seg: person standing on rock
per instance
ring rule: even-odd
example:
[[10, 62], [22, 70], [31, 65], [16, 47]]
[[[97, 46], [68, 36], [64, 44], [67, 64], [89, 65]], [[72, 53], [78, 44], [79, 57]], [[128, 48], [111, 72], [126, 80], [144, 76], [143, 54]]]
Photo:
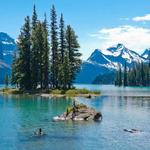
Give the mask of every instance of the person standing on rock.
[[76, 113], [77, 109], [76, 111], [77, 107], [76, 109], [75, 99], [73, 102], [73, 110], [72, 115], [72, 119], [73, 121], [76, 115]]

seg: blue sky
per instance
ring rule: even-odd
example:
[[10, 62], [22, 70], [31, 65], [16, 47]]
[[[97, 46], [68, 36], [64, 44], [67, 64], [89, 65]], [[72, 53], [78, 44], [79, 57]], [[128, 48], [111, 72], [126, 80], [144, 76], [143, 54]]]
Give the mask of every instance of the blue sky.
[[71, 24], [75, 30], [79, 38], [80, 43], [81, 47], [81, 51], [83, 54], [83, 59], [87, 59], [93, 50], [97, 48], [104, 48], [118, 43], [122, 43], [131, 49], [141, 52], [146, 48], [150, 48], [150, 1], [146, 0], [1, 0], [0, 7], [0, 21], [1, 19], [0, 28], [0, 32], [6, 32], [14, 38], [17, 38], [20, 28], [24, 21], [24, 17], [32, 14], [32, 10], [33, 4], [36, 4], [38, 14], [40, 19], [43, 19], [43, 15], [46, 11], [49, 21], [50, 11], [51, 5], [54, 4], [57, 10], [58, 16], [59, 17], [61, 12], [63, 12], [66, 24]]

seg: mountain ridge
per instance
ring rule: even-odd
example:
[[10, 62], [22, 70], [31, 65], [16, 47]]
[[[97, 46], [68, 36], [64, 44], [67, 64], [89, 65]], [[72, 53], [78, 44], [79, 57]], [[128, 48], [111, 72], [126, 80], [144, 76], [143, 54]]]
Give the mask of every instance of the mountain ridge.
[[[106, 49], [100, 50], [102, 49], [95, 49], [94, 51], [88, 59], [82, 63], [80, 72], [77, 75], [76, 83], [92, 83], [97, 76], [101, 74], [109, 73], [113, 71], [116, 71], [119, 67], [123, 68], [126, 61], [126, 63], [128, 68], [130, 68], [136, 63], [147, 62], [148, 60], [148, 59], [137, 53], [133, 50], [131, 50], [127, 48], [122, 44], [121, 45], [120, 43], [115, 46], [110, 47]], [[85, 77], [86, 75], [86, 79]]]
[[0, 32], [0, 83], [3, 83], [5, 76], [8, 75], [10, 76], [11, 74], [11, 67], [13, 59], [14, 52], [15, 52], [17, 48], [15, 40], [6, 33], [2, 32]]

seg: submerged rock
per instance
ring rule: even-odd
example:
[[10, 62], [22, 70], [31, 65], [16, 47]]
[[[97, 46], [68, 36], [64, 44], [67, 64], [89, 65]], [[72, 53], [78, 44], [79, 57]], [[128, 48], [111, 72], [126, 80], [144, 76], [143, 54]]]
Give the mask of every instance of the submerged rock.
[[82, 120], [84, 121], [91, 120], [98, 121], [102, 119], [102, 115], [101, 112], [97, 112], [95, 109], [87, 107], [86, 105], [80, 104], [76, 105], [74, 102], [73, 106], [69, 107], [68, 107], [66, 112], [59, 116], [54, 117], [53, 120], [58, 121], [74, 120], [74, 121], [78, 120], [78, 121]]
[[124, 129], [125, 132], [134, 133], [138, 133], [143, 132], [141, 130], [135, 129]]

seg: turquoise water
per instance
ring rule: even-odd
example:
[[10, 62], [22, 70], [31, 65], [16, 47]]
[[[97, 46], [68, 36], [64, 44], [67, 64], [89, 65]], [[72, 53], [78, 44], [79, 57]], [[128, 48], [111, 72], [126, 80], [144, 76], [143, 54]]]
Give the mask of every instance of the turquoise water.
[[[85, 87], [90, 89], [101, 90], [103, 95], [89, 100], [82, 98], [77, 98], [77, 101], [87, 104], [89, 106], [93, 107], [97, 110], [102, 112], [103, 116], [102, 122], [71, 122], [73, 121], [65, 122], [56, 122], [52, 121], [52, 117], [60, 114], [64, 112], [68, 106], [72, 104], [72, 99], [51, 99], [38, 97], [26, 96], [12, 96], [0, 95], [0, 150], [80, 150], [146, 150], [150, 149], [150, 88], [117, 88], [112, 86], [84, 85], [75, 85], [78, 87]], [[34, 131], [40, 127], [44, 129], [46, 135], [42, 137], [37, 137], [33, 136]], [[127, 133], [122, 130], [126, 128], [128, 129], [132, 128], [136, 128], [144, 131], [141, 133], [133, 134]]]

